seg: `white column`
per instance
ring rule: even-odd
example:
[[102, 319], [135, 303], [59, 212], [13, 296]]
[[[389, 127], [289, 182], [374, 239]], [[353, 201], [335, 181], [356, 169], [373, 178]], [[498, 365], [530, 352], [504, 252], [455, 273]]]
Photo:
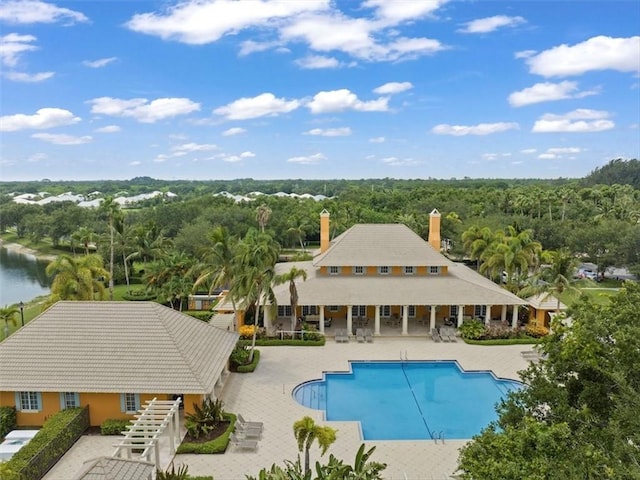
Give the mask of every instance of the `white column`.
[[458, 311], [457, 326], [458, 328], [462, 326], [464, 319], [464, 305], [459, 305], [458, 307]]
[[325, 306], [320, 304], [319, 309], [319, 330], [324, 336], [325, 330], [324, 320], [325, 316]]
[[486, 305], [485, 308], [486, 309], [485, 316], [485, 325], [490, 325], [491, 317], [491, 305]]
[[514, 305], [513, 307], [512, 322], [512, 327], [513, 329], [517, 329], [518, 327], [518, 310], [519, 306], [518, 305]]
[[347, 309], [347, 327], [348, 335], [352, 335], [353, 334], [352, 321], [352, 306], [348, 304]]
[[402, 335], [408, 335], [408, 307], [409, 306], [406, 305], [402, 306]]
[[376, 304], [375, 309], [374, 330], [374, 335], [378, 336], [381, 334], [380, 331], [380, 306]]
[[264, 315], [264, 327], [267, 332], [267, 334], [271, 334], [272, 326], [272, 320], [273, 306], [271, 305], [264, 305], [263, 309]]
[[504, 324], [506, 322], [507, 312], [507, 306], [505, 303], [503, 306], [502, 304], [501, 317], [501, 322]]
[[430, 330], [432, 330], [436, 328], [436, 310], [435, 305], [430, 305]]

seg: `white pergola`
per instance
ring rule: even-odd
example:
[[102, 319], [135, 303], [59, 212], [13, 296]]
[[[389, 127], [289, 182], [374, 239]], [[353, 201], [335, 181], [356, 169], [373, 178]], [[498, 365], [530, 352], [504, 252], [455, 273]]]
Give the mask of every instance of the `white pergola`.
[[[155, 398], [146, 402], [145, 409], [139, 410], [139, 414], [133, 415], [136, 419], [128, 426], [128, 430], [123, 432], [124, 438], [117, 444], [112, 445], [117, 448], [112, 456], [121, 458], [123, 451], [126, 451], [126, 458], [131, 459], [133, 450], [144, 449], [138, 457], [154, 463], [156, 468], [160, 468], [160, 454], [158, 446], [159, 439], [168, 427], [170, 452], [172, 458], [176, 451], [176, 444], [180, 443], [179, 407], [182, 399], [170, 400], [159, 400]], [[150, 460], [153, 452], [154, 459]]]

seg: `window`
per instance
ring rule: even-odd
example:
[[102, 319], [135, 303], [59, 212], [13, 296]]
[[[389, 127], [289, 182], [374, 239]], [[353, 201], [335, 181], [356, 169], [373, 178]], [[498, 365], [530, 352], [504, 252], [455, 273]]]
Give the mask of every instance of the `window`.
[[409, 305], [408, 308], [408, 316], [413, 318], [414, 317], [416, 316], [416, 306], [414, 305]]
[[379, 274], [382, 275], [388, 275], [390, 272], [390, 267], [388, 266], [380, 266], [379, 269]]
[[292, 311], [291, 306], [289, 305], [278, 305], [278, 317], [291, 317]]
[[332, 312], [338, 312], [339, 310], [339, 306], [337, 305], [330, 305], [328, 308], [329, 311]]
[[40, 411], [42, 408], [41, 394], [38, 392], [16, 392], [16, 409], [22, 411]]
[[312, 315], [318, 315], [318, 307], [315, 305], [304, 305], [306, 306], [302, 306], [302, 312], [303, 316]]
[[336, 266], [330, 266], [329, 269], [329, 274], [332, 275], [338, 275], [340, 272], [340, 268]]
[[456, 317], [457, 319], [458, 313], [458, 305], [450, 305], [449, 309], [450, 315], [450, 317]]
[[71, 408], [75, 408], [80, 407], [79, 394], [75, 392], [60, 392], [60, 405], [63, 410]]
[[413, 275], [414, 273], [414, 267], [412, 266], [406, 266], [405, 265], [404, 270], [405, 275]]
[[391, 309], [390, 305], [382, 305], [380, 309], [380, 313], [381, 317], [390, 317], [391, 315]]
[[366, 306], [364, 305], [355, 305], [353, 306], [352, 307], [352, 317], [365, 317], [366, 315]]
[[486, 313], [486, 305], [475, 305], [474, 310], [474, 317], [478, 318], [481, 317], [485, 317]]
[[140, 401], [139, 394], [131, 393], [122, 393], [121, 396], [121, 411], [124, 413], [132, 414], [137, 412], [140, 408]]
[[355, 275], [364, 275], [365, 271], [365, 270], [363, 266], [356, 266], [352, 268]]
[[430, 266], [429, 269], [429, 273], [432, 275], [436, 275], [440, 273], [440, 267], [438, 266]]

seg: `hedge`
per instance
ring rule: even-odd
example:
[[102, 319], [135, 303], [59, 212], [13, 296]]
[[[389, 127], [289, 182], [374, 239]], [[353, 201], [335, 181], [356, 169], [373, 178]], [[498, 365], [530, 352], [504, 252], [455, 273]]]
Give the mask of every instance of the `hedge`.
[[481, 340], [463, 339], [465, 343], [473, 345], [484, 345], [488, 346], [499, 345], [523, 345], [536, 344], [540, 343], [540, 338], [535, 338], [530, 337], [526, 338], [522, 338], [500, 339], [493, 339]]
[[89, 426], [89, 407], [64, 409], [50, 417], [32, 440], [20, 449], [7, 463], [7, 467], [28, 480], [40, 480], [47, 472], [66, 452], [77, 440]]
[[121, 435], [123, 431], [126, 431], [128, 426], [131, 422], [127, 419], [106, 419], [100, 426], [101, 431], [101, 435]]
[[236, 420], [236, 416], [235, 414], [224, 412], [223, 417], [230, 422], [230, 423], [226, 431], [218, 437], [208, 442], [201, 443], [187, 442], [182, 442], [178, 448], [176, 454], [186, 454], [190, 453], [195, 454], [221, 454], [225, 452], [229, 442], [229, 438], [235, 427]]
[[210, 311], [202, 311], [189, 310], [181, 312], [190, 316], [205, 322], [209, 322], [211, 320], [213, 313]]
[[[311, 340], [289, 339], [282, 339], [273, 337], [261, 338], [256, 338], [256, 346], [324, 346], [326, 342], [326, 337], [321, 336], [319, 340]], [[251, 344], [251, 340], [242, 340], [243, 344], [249, 345]]]
[[252, 362], [250, 364], [242, 365], [237, 365], [234, 370], [239, 373], [251, 373], [256, 369], [259, 362], [260, 356], [260, 351], [254, 349]]
[[6, 407], [0, 407], [0, 438], [4, 438], [6, 434], [15, 429], [16, 425], [16, 411], [15, 407], [4, 406]]

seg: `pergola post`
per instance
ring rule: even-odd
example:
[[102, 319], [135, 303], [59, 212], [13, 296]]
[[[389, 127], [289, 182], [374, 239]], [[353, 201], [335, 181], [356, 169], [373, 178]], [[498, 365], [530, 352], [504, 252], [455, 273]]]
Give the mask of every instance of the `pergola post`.
[[380, 331], [380, 305], [375, 305], [375, 309], [374, 328], [374, 335], [378, 336], [381, 334]]

